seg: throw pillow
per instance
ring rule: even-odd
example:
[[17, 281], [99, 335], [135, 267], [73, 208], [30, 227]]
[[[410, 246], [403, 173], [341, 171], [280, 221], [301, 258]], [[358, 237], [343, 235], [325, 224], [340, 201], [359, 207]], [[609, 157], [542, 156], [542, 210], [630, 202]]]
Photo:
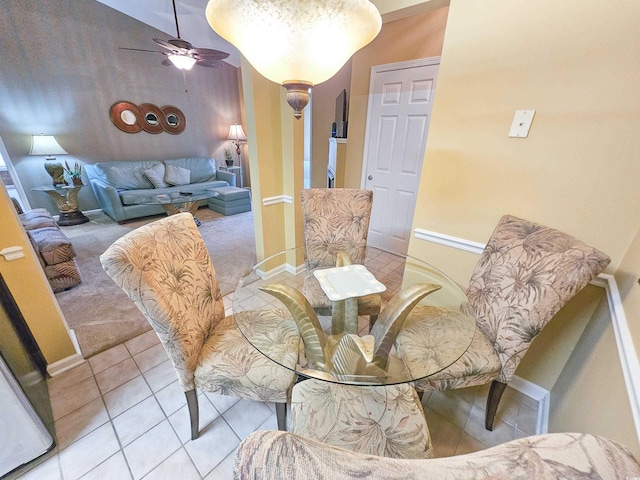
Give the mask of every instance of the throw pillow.
[[148, 169], [144, 170], [144, 174], [151, 182], [155, 188], [164, 188], [169, 186], [169, 184], [165, 182], [164, 178], [165, 174], [165, 167], [163, 163], [159, 163]]
[[168, 184], [176, 186], [179, 185], [185, 185], [190, 184], [190, 170], [180, 167], [172, 165], [165, 165], [165, 180]]

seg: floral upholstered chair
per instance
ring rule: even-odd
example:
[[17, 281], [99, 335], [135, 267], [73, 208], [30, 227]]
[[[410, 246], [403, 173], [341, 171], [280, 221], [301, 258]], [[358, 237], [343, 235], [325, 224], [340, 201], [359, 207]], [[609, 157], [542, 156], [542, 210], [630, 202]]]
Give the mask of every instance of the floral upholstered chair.
[[314, 379], [308, 379], [298, 383], [293, 387], [291, 406], [291, 432], [311, 439], [359, 453], [396, 458], [431, 458], [433, 454], [430, 435], [420, 401], [414, 388], [407, 384], [384, 386], [361, 386], [337, 384]]
[[[285, 429], [286, 404], [294, 378], [293, 372], [278, 365], [261, 353], [248, 342], [237, 328], [233, 316], [226, 316], [217, 278], [207, 249], [190, 213], [179, 213], [141, 227], [118, 239], [100, 257], [104, 270], [127, 294], [145, 316], [158, 335], [170, 359], [186, 396], [190, 416], [192, 440], [199, 435], [197, 388], [209, 392], [235, 396], [258, 401], [275, 402], [279, 428]], [[282, 365], [294, 367], [297, 360], [299, 337], [296, 325], [285, 310], [263, 311], [254, 317], [255, 329], [264, 332], [265, 344], [261, 346], [262, 351], [269, 351], [269, 357], [279, 360]]]
[[[354, 264], [360, 264], [364, 262], [373, 197], [372, 190], [337, 188], [313, 188], [302, 190], [301, 195], [304, 224], [304, 238], [306, 250], [306, 268], [309, 272], [318, 267], [335, 267], [338, 257], [338, 252], [345, 252]], [[316, 311], [322, 315], [331, 314], [332, 303], [326, 296], [313, 276], [310, 273], [304, 285], [304, 294]], [[381, 299], [379, 295], [374, 294], [358, 298], [358, 314], [369, 315], [371, 325], [380, 313]]]
[[[503, 392], [533, 340], [556, 313], [589, 282], [605, 269], [611, 260], [607, 255], [563, 232], [508, 215], [501, 218], [473, 271], [468, 288], [469, 308], [476, 320], [476, 333], [468, 349], [456, 363], [438, 373], [418, 382], [415, 387], [419, 390], [434, 389], [438, 390], [460, 388], [481, 385], [491, 382], [487, 403], [485, 425], [488, 430], [492, 430], [496, 411]], [[429, 359], [429, 344], [434, 333], [423, 328], [418, 316], [410, 315], [396, 339], [396, 347], [404, 360], [410, 364], [413, 371]], [[442, 309], [431, 308], [431, 315], [442, 315]], [[429, 310], [423, 308], [420, 314], [428, 316]], [[443, 315], [442, 328], [446, 330], [446, 319]], [[447, 341], [455, 342], [453, 337]]]
[[640, 465], [627, 448], [615, 442], [599, 436], [576, 433], [554, 433], [517, 439], [497, 446], [469, 454], [443, 458], [423, 459], [395, 459], [357, 453], [287, 432], [269, 431], [258, 431], [249, 435], [238, 447], [234, 463], [234, 480], [278, 480], [291, 478], [323, 480], [349, 479], [386, 480], [425, 479], [452, 480], [568, 480], [603, 479], [612, 480], [638, 478], [640, 474]]

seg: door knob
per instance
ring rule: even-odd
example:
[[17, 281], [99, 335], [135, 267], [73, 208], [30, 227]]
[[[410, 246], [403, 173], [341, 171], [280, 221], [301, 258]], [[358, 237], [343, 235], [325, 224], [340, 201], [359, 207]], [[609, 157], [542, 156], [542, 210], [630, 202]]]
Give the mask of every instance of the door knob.
[[369, 179], [367, 180], [373, 180], [373, 176], [371, 175], [370, 174], [367, 178]]

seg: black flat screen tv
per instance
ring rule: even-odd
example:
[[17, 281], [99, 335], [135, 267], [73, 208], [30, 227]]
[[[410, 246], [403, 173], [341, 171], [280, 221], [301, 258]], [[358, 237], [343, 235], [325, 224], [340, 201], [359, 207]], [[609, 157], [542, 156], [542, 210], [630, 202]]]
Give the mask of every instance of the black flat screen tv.
[[338, 138], [347, 138], [347, 94], [344, 88], [336, 98], [335, 109], [335, 132], [334, 136]]

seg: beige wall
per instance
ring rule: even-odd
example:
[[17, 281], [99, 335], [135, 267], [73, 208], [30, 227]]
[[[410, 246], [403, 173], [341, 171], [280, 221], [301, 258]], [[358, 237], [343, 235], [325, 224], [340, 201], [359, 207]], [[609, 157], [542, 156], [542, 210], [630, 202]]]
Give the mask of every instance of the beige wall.
[[347, 103], [350, 99], [350, 82], [352, 71], [351, 67], [352, 63], [350, 59], [334, 77], [314, 87], [312, 94], [312, 127], [311, 178], [311, 187], [322, 188], [326, 187], [329, 144], [329, 139], [331, 135], [331, 127], [335, 117], [335, 99], [344, 88], [347, 92]]
[[640, 353], [640, 322], [636, 320], [640, 317], [640, 286], [638, 282], [640, 275], [639, 267], [640, 265], [640, 230], [638, 230], [632, 243], [615, 274], [615, 276], [623, 303], [623, 307], [628, 317], [630, 331], [632, 336], [635, 340], [635, 348]]
[[[581, 0], [530, 2], [519, 0], [513, 2], [456, 0], [451, 4], [419, 198], [415, 226], [430, 229], [478, 241], [487, 239], [501, 214], [508, 212], [561, 228], [606, 251], [613, 257], [612, 271], [618, 266], [637, 230], [640, 190], [627, 179], [638, 178], [640, 138], [637, 134], [640, 94], [636, 86], [640, 75], [640, 64], [631, 60], [637, 57], [640, 33], [636, 26], [640, 5], [636, 0], [618, 0], [604, 7], [601, 1]], [[521, 140], [506, 137], [516, 109], [536, 109], [536, 114], [529, 137]]]
[[13, 246], [21, 246], [25, 254], [24, 258], [8, 261], [0, 255], [0, 272], [11, 292], [20, 310], [42, 352], [46, 362], [50, 364], [74, 355], [76, 352], [67, 330], [66, 324], [26, 234], [22, 228], [4, 184], [0, 180], [0, 217], [2, 221], [2, 232], [0, 236], [0, 250]]
[[630, 415], [630, 404], [616, 347], [616, 342], [606, 301], [602, 303], [589, 323], [551, 394], [551, 406], [549, 422], [549, 432], [571, 431], [588, 432], [616, 440], [629, 447], [636, 457], [640, 459], [640, 445], [633, 420]]
[[[304, 119], [296, 120], [293, 116], [293, 112], [286, 102], [285, 89], [259, 74], [246, 60], [242, 57], [242, 81], [247, 121], [248, 150], [252, 175], [252, 202], [256, 235], [256, 253], [259, 261], [282, 250], [302, 244], [301, 206], [299, 200], [299, 193], [303, 186], [303, 165]], [[280, 197], [284, 195], [293, 198], [293, 203], [278, 202], [271, 205], [263, 205], [264, 198]]]
[[282, 195], [284, 190], [283, 159], [283, 152], [280, 91], [282, 87], [262, 76], [242, 57], [242, 80], [245, 103], [249, 158], [252, 175], [252, 206], [254, 218], [257, 257], [262, 259], [284, 248], [284, 224], [285, 208], [284, 204], [263, 206], [262, 199]]
[[[437, 89], [413, 226], [485, 243], [501, 215], [509, 213], [563, 230], [608, 253], [613, 258], [608, 273], [624, 268], [626, 277], [637, 277], [640, 191], [636, 184], [640, 174], [638, 126], [640, 122], [640, 63], [636, 60], [640, 45], [640, 31], [636, 25], [640, 14], [640, 3], [634, 0], [618, 0], [605, 4], [594, 0], [537, 1], [453, 0], [450, 6]], [[598, 297], [587, 294], [573, 303], [551, 322], [550, 330], [559, 332], [536, 340], [537, 355], [546, 361], [542, 370], [525, 364], [516, 373], [558, 390], [564, 388], [562, 371], [572, 349], [581, 347], [577, 339], [592, 332], [586, 329]], [[582, 421], [585, 430], [600, 431], [603, 423], [615, 421], [612, 438], [619, 429], [622, 442], [634, 425], [624, 397], [610, 404], [618, 416], [590, 415], [590, 396], [603, 388], [597, 380], [591, 381], [587, 371], [579, 395], [571, 396], [571, 408], [562, 411], [565, 422]], [[478, 257], [413, 238], [408, 253], [426, 259], [454, 275], [464, 285]], [[624, 304], [637, 350], [640, 343], [640, 331], [634, 320], [640, 313], [639, 287], [626, 280]], [[516, 109], [536, 109], [536, 115], [528, 138], [509, 138], [507, 134]], [[593, 354], [607, 362], [618, 358], [615, 344], [602, 333]], [[612, 391], [625, 392], [620, 376], [610, 377]], [[597, 312], [595, 318], [607, 315]]]

